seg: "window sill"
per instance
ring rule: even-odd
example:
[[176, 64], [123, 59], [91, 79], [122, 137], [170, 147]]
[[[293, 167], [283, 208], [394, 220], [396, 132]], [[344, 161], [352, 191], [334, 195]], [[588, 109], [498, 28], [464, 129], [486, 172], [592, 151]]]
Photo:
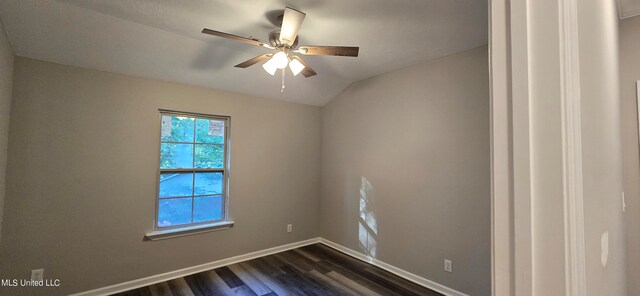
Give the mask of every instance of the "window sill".
[[150, 232], [145, 235], [145, 238], [152, 241], [160, 240], [178, 237], [203, 233], [215, 231], [225, 230], [233, 227], [234, 223], [233, 221], [224, 221], [215, 223], [192, 226], [163, 230], [158, 230]]

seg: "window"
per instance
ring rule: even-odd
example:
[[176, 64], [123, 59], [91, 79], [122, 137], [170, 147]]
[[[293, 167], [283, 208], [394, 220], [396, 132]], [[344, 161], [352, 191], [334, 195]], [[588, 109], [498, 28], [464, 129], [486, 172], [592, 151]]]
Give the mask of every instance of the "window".
[[226, 221], [227, 215], [226, 207], [228, 199], [227, 193], [228, 167], [228, 140], [229, 117], [165, 111], [161, 111], [161, 128], [160, 157], [158, 179], [157, 211], [155, 228], [160, 229], [167, 229]]

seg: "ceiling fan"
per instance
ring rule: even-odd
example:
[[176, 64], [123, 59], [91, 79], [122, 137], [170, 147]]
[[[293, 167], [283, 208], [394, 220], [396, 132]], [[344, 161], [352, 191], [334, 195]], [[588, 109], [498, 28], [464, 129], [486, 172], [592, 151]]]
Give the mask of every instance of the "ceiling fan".
[[269, 44], [254, 38], [248, 38], [204, 28], [202, 33], [225, 38], [238, 41], [272, 50], [272, 52], [255, 57], [234, 66], [240, 68], [246, 68], [258, 63], [264, 61], [263, 67], [270, 75], [274, 75], [278, 69], [282, 70], [283, 81], [282, 86], [282, 92], [284, 89], [284, 72], [288, 65], [294, 76], [301, 73], [307, 78], [317, 74], [301, 57], [295, 54], [308, 55], [335, 56], [358, 57], [359, 47], [327, 46], [310, 46], [308, 45], [298, 46], [298, 33], [302, 24], [306, 14], [290, 7], [286, 7], [283, 14], [281, 29], [273, 31], [268, 35]]

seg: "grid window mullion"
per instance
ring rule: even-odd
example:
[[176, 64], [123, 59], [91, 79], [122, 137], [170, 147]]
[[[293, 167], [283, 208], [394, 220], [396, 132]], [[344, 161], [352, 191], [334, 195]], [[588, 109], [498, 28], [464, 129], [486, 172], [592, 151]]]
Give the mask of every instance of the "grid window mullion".
[[[195, 117], [193, 120], [194, 124], [193, 125], [193, 142], [192, 147], [193, 151], [192, 158], [192, 168], [195, 168], [195, 160], [196, 156], [195, 153], [195, 145], [197, 133], [196, 132], [197, 124], [197, 120]], [[195, 203], [194, 199], [195, 191], [195, 171], [194, 171], [192, 176], [193, 180], [192, 185], [191, 208], [191, 223], [195, 222], [194, 221], [194, 213]]]
[[196, 144], [203, 145], [220, 146], [224, 146], [224, 144], [222, 143], [215, 143], [197, 142], [177, 142], [167, 141], [163, 141], [160, 143], [167, 144]]
[[[160, 183], [158, 186], [158, 194], [156, 197], [157, 210], [156, 215], [156, 227], [169, 228], [173, 228], [190, 224], [200, 224], [209, 221], [217, 221], [226, 219], [227, 215], [226, 202], [227, 204], [227, 177], [226, 170], [228, 161], [227, 156], [228, 130], [228, 117], [215, 117], [211, 116], [176, 112], [168, 112], [161, 110], [161, 120], [166, 116], [171, 116], [180, 117], [180, 120], [189, 119], [193, 119], [193, 139], [185, 138], [166, 137], [162, 135], [160, 141], [162, 150], [162, 144], [175, 144], [192, 145], [192, 164], [191, 168], [181, 168], [176, 164], [177, 168], [159, 168], [158, 181], [163, 174], [169, 174], [190, 173], [192, 176], [190, 192], [191, 196], [165, 196], [160, 199]], [[165, 224], [165, 226], [161, 226], [159, 204], [167, 200], [184, 200], [183, 204], [187, 207], [183, 207], [184, 216], [183, 221], [191, 221], [187, 224]], [[203, 168], [196, 168], [197, 161], [196, 154], [196, 145], [202, 145], [202, 147], [209, 147], [213, 146], [222, 147], [223, 154], [221, 167]], [[198, 123], [198, 119], [211, 123], [211, 121], [221, 121], [224, 125], [221, 143], [217, 142], [209, 142], [209, 139], [200, 141], [197, 139], [199, 130]], [[216, 201], [212, 203], [210, 199], [200, 199], [196, 204], [196, 198], [209, 198], [211, 197], [221, 198], [221, 201]], [[211, 209], [215, 209], [215, 212], [222, 211], [220, 213], [212, 216], [206, 215]], [[200, 151], [202, 155], [209, 155], [209, 148], [204, 151]], [[190, 202], [191, 208], [189, 213], [188, 206], [189, 202], [185, 199], [190, 197]], [[183, 186], [185, 194], [189, 192], [189, 188]], [[208, 173], [218, 173], [213, 175], [205, 175]], [[201, 185], [201, 187], [196, 187], [196, 182]], [[200, 129], [205, 128], [201, 123]], [[161, 160], [164, 159], [162, 155], [161, 153]], [[196, 188], [200, 188], [197, 193]], [[169, 203], [165, 203], [165, 208]], [[182, 124], [182, 128], [186, 127]]]

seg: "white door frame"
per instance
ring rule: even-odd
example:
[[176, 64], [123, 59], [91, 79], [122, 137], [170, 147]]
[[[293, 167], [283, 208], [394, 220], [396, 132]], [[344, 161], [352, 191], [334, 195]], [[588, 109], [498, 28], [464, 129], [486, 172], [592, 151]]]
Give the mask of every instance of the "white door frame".
[[492, 211], [491, 216], [492, 266], [492, 295], [497, 296], [514, 295], [514, 277], [515, 271], [513, 261], [513, 224], [511, 150], [511, 120], [510, 99], [511, 95], [510, 62], [510, 35], [508, 23], [510, 19], [509, 0], [490, 0], [489, 13], [489, 51], [491, 91], [491, 179]]
[[[536, 0], [490, 0], [489, 48], [490, 58], [491, 96], [492, 228], [492, 290], [494, 296], [521, 295], [534, 295], [535, 283], [533, 236], [535, 223], [533, 202], [535, 198], [532, 188], [533, 177], [531, 172], [535, 157], [531, 150], [531, 129], [533, 125], [530, 108], [533, 98], [529, 88], [530, 84], [529, 31], [535, 25], [529, 17], [529, 3]], [[562, 163], [564, 219], [557, 224], [564, 225], [565, 274], [564, 283], [566, 295], [586, 295], [585, 254], [582, 182], [582, 160], [580, 106], [580, 90], [577, 5], [577, 0], [559, 0], [557, 9], [560, 67], [559, 73], [561, 89], [560, 93], [562, 133]]]

